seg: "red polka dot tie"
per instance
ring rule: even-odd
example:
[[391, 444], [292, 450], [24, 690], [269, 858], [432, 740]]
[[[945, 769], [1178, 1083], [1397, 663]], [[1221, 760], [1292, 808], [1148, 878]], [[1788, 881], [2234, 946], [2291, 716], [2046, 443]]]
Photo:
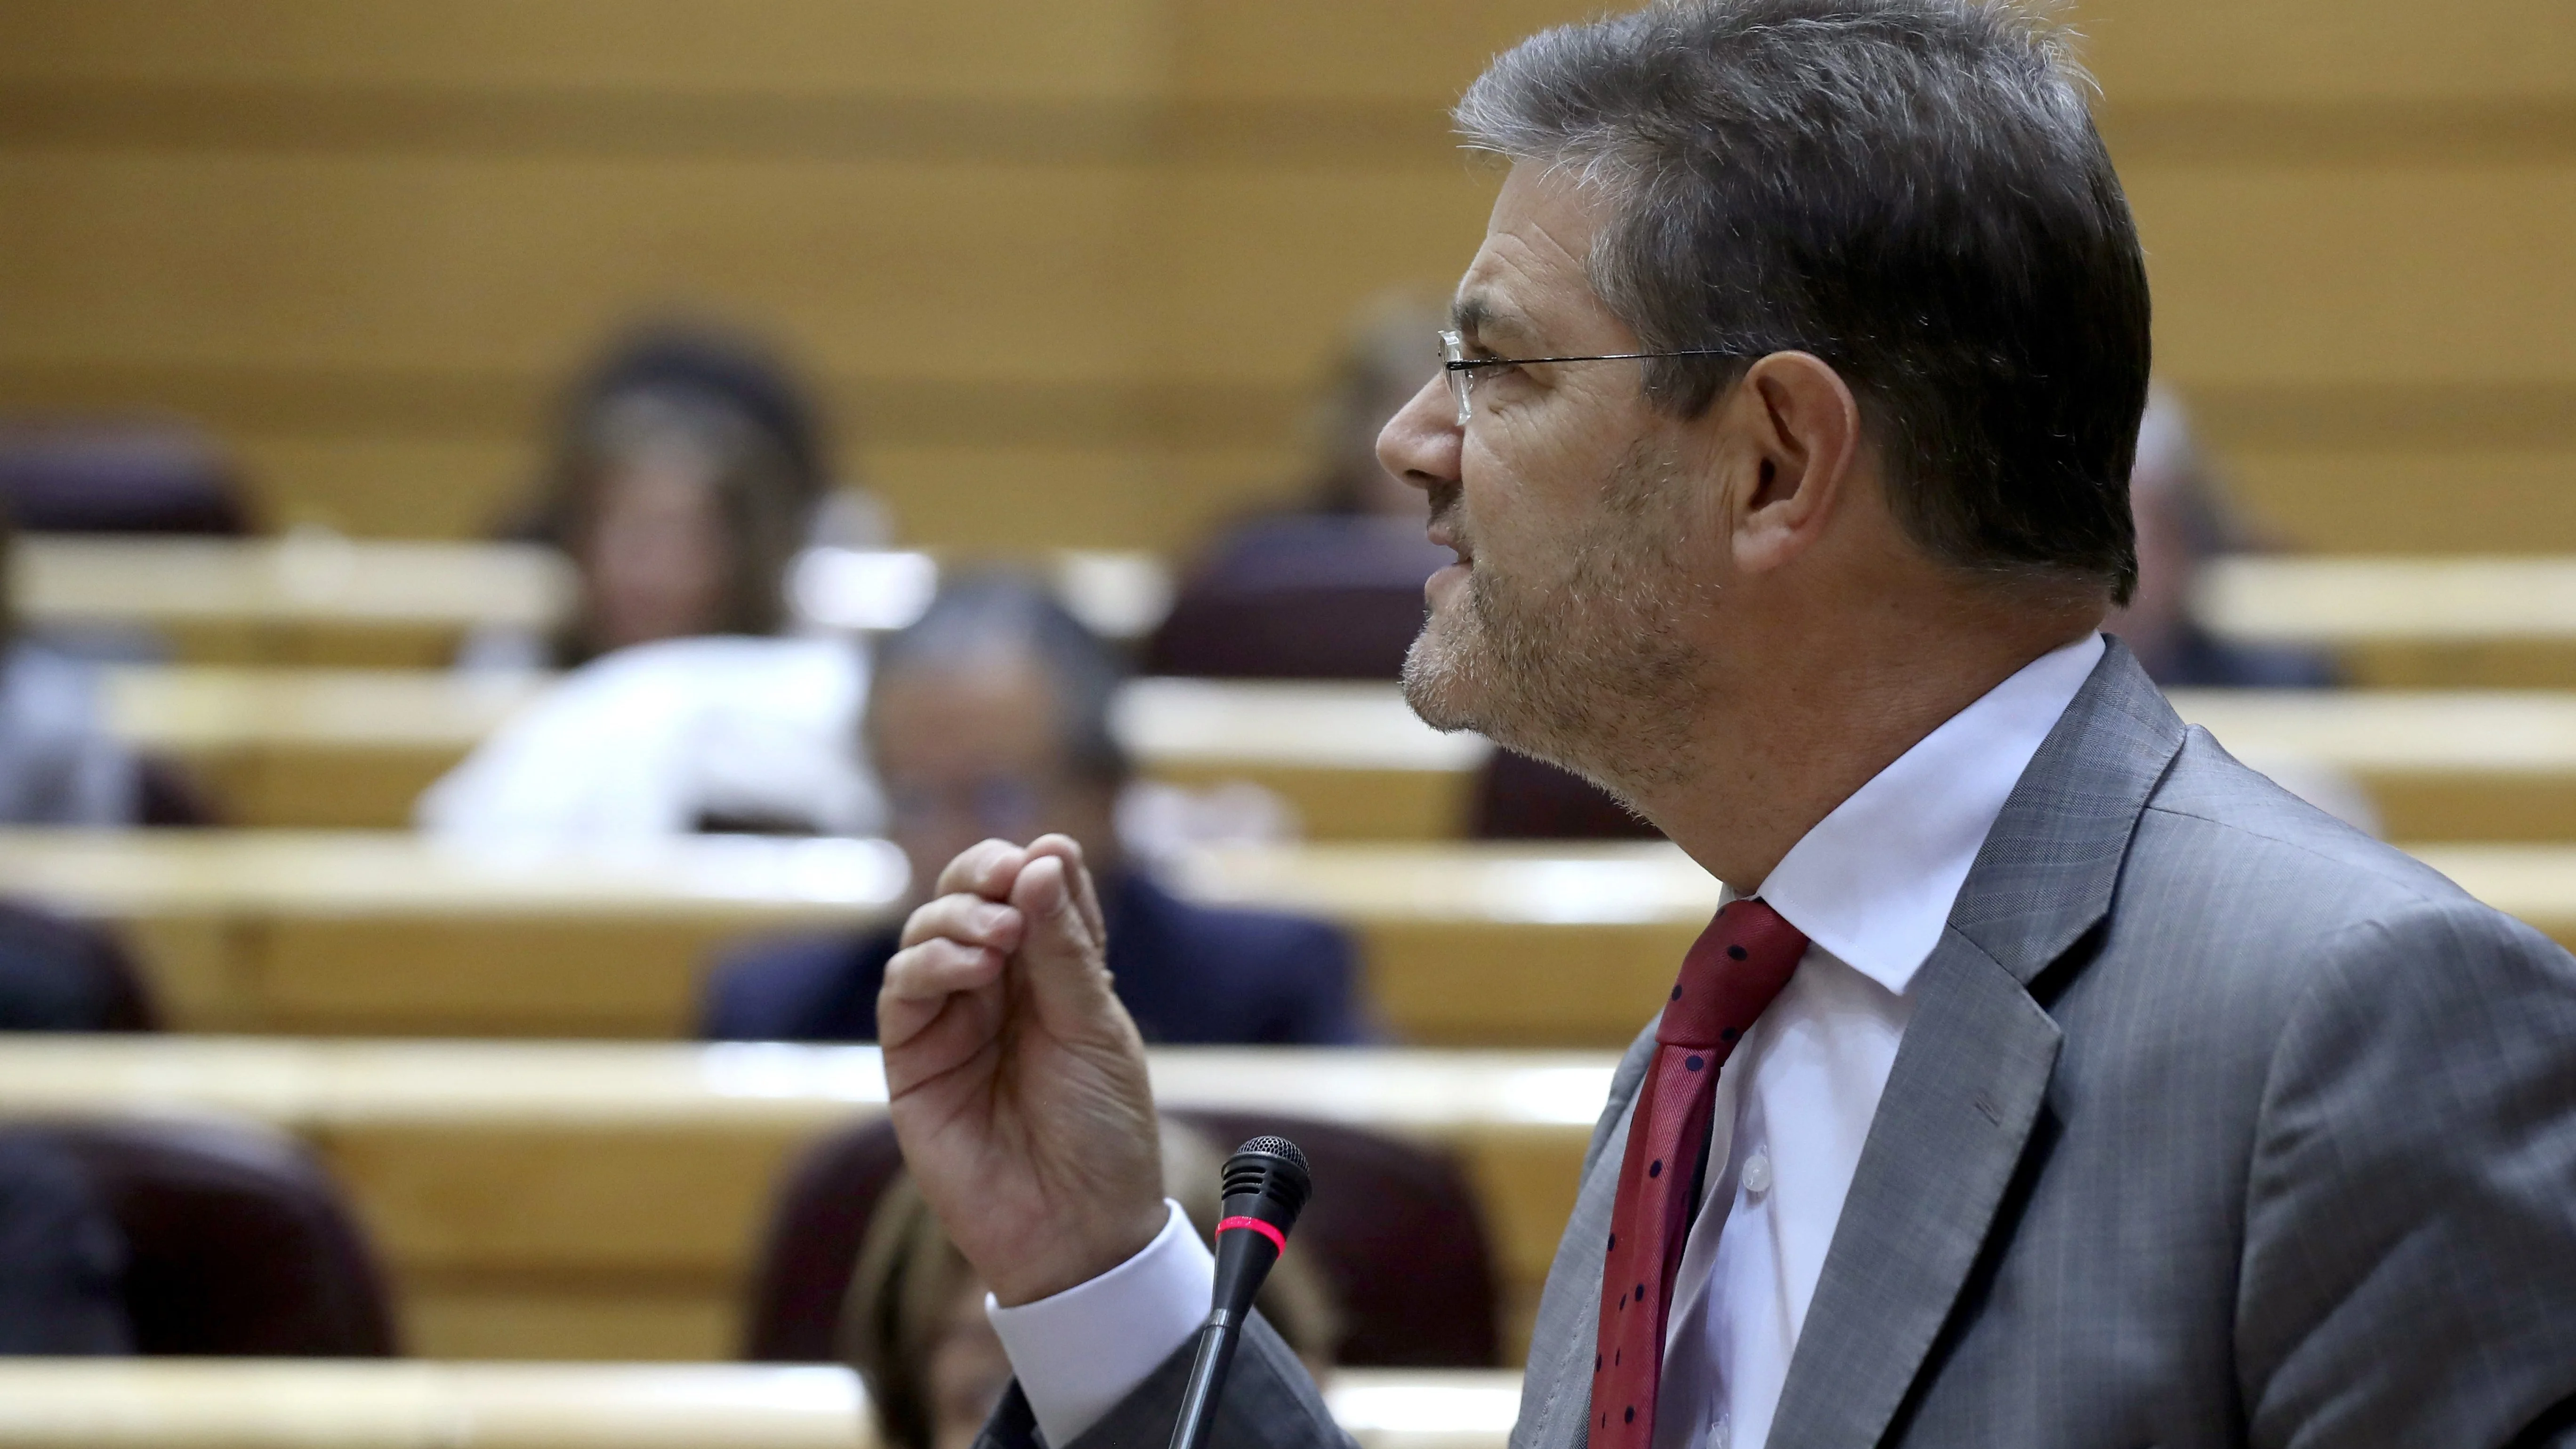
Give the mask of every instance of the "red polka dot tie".
[[1636, 1102], [1618, 1183], [1606, 1257], [1597, 1341], [1589, 1449], [1645, 1449], [1652, 1443], [1663, 1345], [1675, 1278], [1690, 1224], [1700, 1154], [1709, 1140], [1717, 1074], [1739, 1040], [1789, 981], [1808, 941], [1766, 903], [1742, 898], [1723, 907], [1691, 947], [1657, 1029], [1655, 1054]]

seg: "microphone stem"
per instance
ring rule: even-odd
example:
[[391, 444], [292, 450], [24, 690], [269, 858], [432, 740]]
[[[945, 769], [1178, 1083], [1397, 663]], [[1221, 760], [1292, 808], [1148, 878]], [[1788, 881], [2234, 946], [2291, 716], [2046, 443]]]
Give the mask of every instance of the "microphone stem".
[[1236, 1310], [1221, 1307], [1213, 1310], [1202, 1331], [1171, 1441], [1171, 1449], [1204, 1449], [1215, 1417], [1216, 1400], [1234, 1352], [1241, 1325], [1241, 1316]]

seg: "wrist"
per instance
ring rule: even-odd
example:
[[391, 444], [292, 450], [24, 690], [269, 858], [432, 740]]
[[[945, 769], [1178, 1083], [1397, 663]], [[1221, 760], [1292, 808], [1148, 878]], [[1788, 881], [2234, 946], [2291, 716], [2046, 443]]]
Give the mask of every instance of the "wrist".
[[1095, 1231], [1081, 1233], [1046, 1258], [987, 1274], [989, 1287], [996, 1303], [1007, 1309], [1050, 1298], [1105, 1275], [1139, 1256], [1163, 1231], [1171, 1213], [1164, 1200], [1157, 1198], [1121, 1215], [1114, 1221], [1104, 1219]]

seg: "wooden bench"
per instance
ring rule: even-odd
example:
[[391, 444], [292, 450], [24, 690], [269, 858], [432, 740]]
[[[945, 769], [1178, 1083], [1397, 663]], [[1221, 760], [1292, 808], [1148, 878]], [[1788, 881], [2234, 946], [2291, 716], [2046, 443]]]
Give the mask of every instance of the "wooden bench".
[[[901, 888], [900, 859], [876, 842], [698, 838], [598, 857], [471, 853], [399, 835], [271, 832], [68, 835], [0, 831], [0, 888], [127, 923], [173, 1026], [187, 1030], [416, 1035], [677, 1037], [689, 1030], [699, 972], [718, 942], [769, 931], [883, 920]], [[1429, 1045], [1622, 1047], [1656, 1007], [1678, 960], [1715, 906], [1719, 885], [1666, 843], [1546, 846], [1361, 844], [1196, 851], [1165, 863], [1165, 879], [1194, 899], [1308, 912], [1344, 923], [1361, 940], [1369, 996], [1397, 1039]], [[2495, 844], [2421, 850], [2469, 890], [2568, 942], [2576, 942], [2576, 846]]]
[[700, 836], [575, 853], [451, 846], [404, 833], [194, 832], [76, 832], [0, 831], [0, 890], [124, 923], [170, 1025], [179, 1029], [487, 1035], [679, 1035], [692, 1017], [697, 980], [709, 952], [728, 939], [795, 928], [854, 927], [881, 919], [898, 903], [906, 873], [900, 854], [884, 842]]
[[643, 1445], [693, 1449], [878, 1449], [857, 1375], [842, 1367], [720, 1364], [531, 1364], [413, 1361], [13, 1359], [0, 1363], [0, 1449], [629, 1449]]
[[[105, 705], [111, 727], [134, 746], [183, 759], [211, 785], [239, 824], [268, 827], [405, 827], [417, 795], [544, 686], [549, 676], [475, 676], [445, 671], [258, 669], [182, 666], [118, 669], [107, 675]], [[1460, 833], [1476, 771], [1491, 750], [1479, 736], [1438, 734], [1415, 718], [1392, 686], [1147, 679], [1130, 684], [1117, 711], [1117, 725], [1148, 776], [1193, 786], [1243, 779], [1276, 791], [1293, 807], [1309, 837], [1323, 839], [1442, 839]]]
[[[691, 1029], [700, 971], [722, 942], [794, 929], [851, 928], [886, 917], [903, 888], [901, 857], [879, 842], [696, 837], [591, 854], [465, 848], [398, 833], [262, 832], [65, 833], [0, 830], [0, 889], [125, 924], [172, 1026], [181, 1030], [396, 1035], [679, 1037]], [[1303, 911], [1343, 922], [1360, 938], [1370, 992], [1392, 1032], [1408, 1042], [1473, 1045], [1624, 1045], [1668, 985], [1672, 966], [1714, 909], [1718, 885], [1672, 847], [1652, 843], [1602, 846], [1321, 846], [1201, 851], [1167, 863], [1168, 880], [1201, 899]]]
[[276, 665], [444, 665], [461, 635], [480, 627], [545, 629], [568, 608], [573, 586], [569, 566], [552, 549], [511, 544], [365, 541], [316, 534], [265, 540], [36, 536], [20, 539], [12, 559], [17, 606], [25, 618], [42, 625], [146, 629], [171, 639], [180, 657], [197, 661]]
[[[837, 1366], [310, 1361], [32, 1360], [0, 1361], [0, 1449], [606, 1449], [881, 1449], [857, 1375]], [[1507, 1372], [1341, 1371], [1324, 1388], [1338, 1422], [1367, 1449], [1500, 1449], [1517, 1414], [1520, 1376]]]
[[[470, 676], [441, 671], [178, 668], [117, 669], [106, 681], [111, 726], [136, 746], [184, 759], [215, 789], [238, 824], [274, 827], [402, 827], [418, 794], [543, 686], [546, 676]], [[2249, 757], [2296, 757], [2348, 771], [2368, 790], [2392, 839], [2576, 840], [2576, 691], [2258, 691], [2184, 690], [2174, 695], [2179, 711]], [[1244, 779], [1279, 793], [1297, 811], [1308, 839], [1440, 841], [1463, 832], [1475, 777], [1492, 748], [1477, 736], [1437, 734], [1413, 716], [1393, 686], [1149, 679], [1133, 682], [1119, 705], [1116, 722], [1148, 777], [1197, 786]]]
[[[21, 1118], [213, 1111], [267, 1122], [309, 1140], [347, 1190], [393, 1272], [407, 1342], [415, 1353], [448, 1358], [710, 1359], [736, 1351], [743, 1285], [778, 1175], [798, 1149], [822, 1133], [883, 1111], [880, 1058], [873, 1047], [168, 1038], [29, 1038], [0, 1051], [0, 1112]], [[1478, 1188], [1505, 1280], [1508, 1332], [1522, 1336], [1574, 1196], [1579, 1162], [1616, 1061], [1612, 1054], [1378, 1050], [1164, 1049], [1152, 1053], [1156, 1092], [1164, 1104], [1321, 1116], [1449, 1144]]]
[[[487, 626], [542, 633], [562, 622], [578, 585], [568, 560], [550, 547], [519, 543], [362, 540], [315, 532], [267, 539], [36, 535], [18, 540], [12, 559], [16, 605], [28, 620], [53, 627], [141, 629], [169, 638], [182, 660], [231, 664], [444, 666], [464, 633]], [[940, 572], [933, 554], [817, 547], [801, 555], [786, 581], [792, 614], [817, 627], [865, 632], [907, 623], [926, 604]], [[1153, 629], [1169, 606], [1173, 588], [1167, 568], [1151, 554], [1115, 550], [1053, 550], [1044, 565], [1060, 596], [1085, 621], [1111, 638], [1133, 638]]]
[[2239, 556], [2214, 563], [2201, 585], [2201, 613], [2217, 634], [2252, 642], [2294, 644], [2329, 649], [2341, 657], [2356, 684], [2377, 687], [2576, 687], [2576, 557], [2492, 555], [2414, 558], [2399, 556]]
[[[360, 540], [323, 534], [252, 540], [37, 536], [20, 540], [14, 559], [18, 608], [38, 624], [143, 627], [171, 635], [187, 661], [273, 665], [444, 665], [461, 633], [484, 626], [545, 630], [561, 619], [574, 589], [568, 566], [552, 549], [519, 544]], [[2576, 686], [2576, 557], [2491, 555], [2458, 557], [2246, 555], [2217, 560], [2202, 582], [2202, 614], [2214, 631], [2231, 639], [2321, 647], [2344, 655], [2359, 684], [2384, 687]], [[801, 613], [826, 625], [865, 630], [903, 621], [937, 576], [931, 555], [815, 550], [791, 589]], [[1047, 555], [1050, 576], [1076, 611], [1114, 637], [1135, 637], [1156, 624], [1171, 595], [1168, 570], [1149, 553], [1061, 549]]]

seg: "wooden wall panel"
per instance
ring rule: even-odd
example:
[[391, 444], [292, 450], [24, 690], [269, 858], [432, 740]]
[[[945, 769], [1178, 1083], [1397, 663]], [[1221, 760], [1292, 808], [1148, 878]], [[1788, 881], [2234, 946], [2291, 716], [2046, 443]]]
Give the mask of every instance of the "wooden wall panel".
[[2576, 350], [2568, 346], [2568, 321], [2576, 316], [2576, 269], [2568, 266], [2565, 240], [2576, 223], [2576, 165], [2459, 168], [2180, 168], [2142, 163], [2126, 170], [2156, 289], [2160, 362], [2175, 379], [2207, 387], [2273, 384], [2474, 384], [2499, 380], [2576, 386]]
[[[1493, 184], [1446, 136], [1441, 112], [1498, 48], [1591, 8], [1553, 1], [1107, 0], [962, 9], [888, 0], [459, 0], [433, 8], [372, 0], [21, 0], [0, 9], [0, 406], [157, 405], [202, 415], [240, 441], [274, 522], [320, 521], [372, 534], [475, 530], [533, 465], [547, 397], [605, 331], [640, 308], [692, 307], [774, 331], [803, 359], [912, 538], [943, 545], [1095, 544], [1176, 548], [1294, 474], [1301, 401], [1350, 307], [1391, 286], [1445, 288], [1473, 250]], [[2576, 406], [2576, 289], [2559, 257], [2576, 215], [2576, 13], [2557, 0], [2515, 0], [2439, 15], [2396, 0], [2091, 0], [2073, 11], [2152, 253], [2163, 364], [2188, 389], [2257, 508], [2296, 538], [2347, 548], [2557, 546]], [[2405, 484], [2427, 459], [2465, 481], [2445, 498]], [[2329, 503], [2343, 478], [2375, 480], [2368, 500]]]
[[2224, 479], [2253, 522], [2272, 534], [2322, 552], [2576, 552], [2576, 442], [2554, 448], [2481, 446], [2473, 439], [2454, 446], [2403, 446], [2384, 449], [2224, 444]]
[[451, 0], [428, 6], [400, 0], [16, 0], [0, 10], [0, 76], [92, 75], [150, 79], [371, 86], [704, 89], [792, 92], [873, 88], [912, 94], [1140, 95], [1160, 83], [1164, 17], [1154, 0], [1011, 0], [964, 7], [878, 0]]
[[0, 159], [0, 240], [11, 262], [0, 284], [0, 355], [14, 361], [124, 361], [217, 368], [315, 367], [550, 376], [592, 338], [640, 307], [697, 304], [777, 327], [821, 368], [860, 376], [1046, 382], [1118, 373], [1129, 351], [1128, 178], [1108, 169], [859, 164], [53, 152]]
[[2409, 0], [2080, 0], [2071, 8], [2088, 66], [2114, 99], [2197, 99], [2224, 97], [2288, 104], [2361, 99], [2477, 98], [2504, 101], [2575, 97], [2576, 11], [2557, 0], [2490, 0], [2474, 6], [2429, 8]]

